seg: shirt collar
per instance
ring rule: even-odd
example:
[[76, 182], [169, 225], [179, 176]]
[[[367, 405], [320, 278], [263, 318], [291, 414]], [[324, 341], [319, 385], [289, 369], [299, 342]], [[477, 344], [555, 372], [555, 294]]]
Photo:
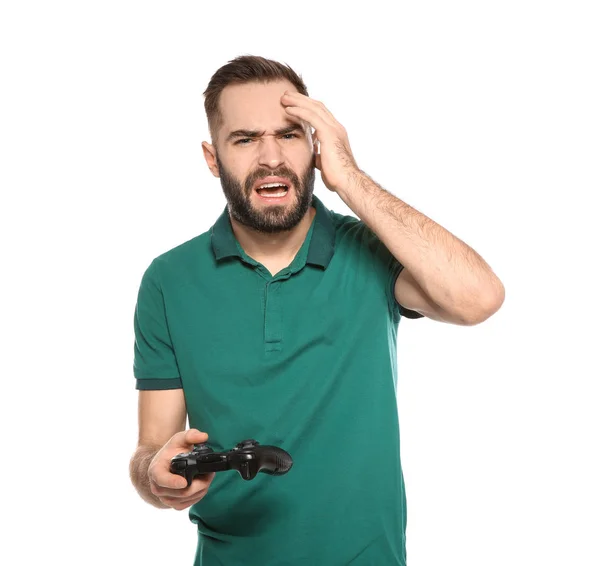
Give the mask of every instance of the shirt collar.
[[[313, 194], [311, 206], [315, 206], [316, 214], [313, 220], [313, 228], [307, 256], [306, 263], [327, 267], [333, 255], [335, 246], [335, 226], [330, 212], [317, 197]], [[214, 255], [217, 261], [232, 256], [242, 257], [241, 249], [232, 228], [227, 205], [211, 230], [211, 242]], [[310, 229], [307, 236], [311, 234]]]

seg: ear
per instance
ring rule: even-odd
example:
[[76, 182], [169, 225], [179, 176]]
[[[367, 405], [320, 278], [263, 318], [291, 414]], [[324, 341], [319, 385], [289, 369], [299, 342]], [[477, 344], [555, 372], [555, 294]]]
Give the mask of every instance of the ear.
[[213, 145], [206, 142], [202, 142], [202, 147], [205, 159], [210, 170], [215, 177], [220, 177], [218, 166], [216, 160], [216, 151]]

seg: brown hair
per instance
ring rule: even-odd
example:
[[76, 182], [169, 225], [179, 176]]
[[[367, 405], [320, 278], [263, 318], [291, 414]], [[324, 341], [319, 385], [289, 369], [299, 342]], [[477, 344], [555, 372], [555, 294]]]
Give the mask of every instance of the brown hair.
[[308, 91], [301, 77], [289, 65], [281, 63], [258, 56], [242, 55], [232, 60], [217, 70], [212, 76], [204, 93], [205, 99], [204, 104], [211, 136], [213, 143], [216, 143], [218, 130], [223, 125], [223, 118], [219, 106], [219, 101], [221, 93], [226, 86], [233, 84], [242, 84], [252, 82], [261, 82], [266, 83], [281, 80], [289, 80], [301, 94], [308, 96]]

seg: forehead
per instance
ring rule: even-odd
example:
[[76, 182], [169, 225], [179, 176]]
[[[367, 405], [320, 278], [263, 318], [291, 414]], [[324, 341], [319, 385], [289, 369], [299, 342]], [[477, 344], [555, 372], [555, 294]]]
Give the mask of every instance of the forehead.
[[301, 124], [301, 121], [286, 113], [280, 99], [286, 90], [298, 91], [287, 79], [268, 83], [252, 83], [229, 85], [222, 91], [219, 103], [223, 120], [223, 130], [228, 131], [239, 129], [264, 129], [277, 128], [292, 122]]

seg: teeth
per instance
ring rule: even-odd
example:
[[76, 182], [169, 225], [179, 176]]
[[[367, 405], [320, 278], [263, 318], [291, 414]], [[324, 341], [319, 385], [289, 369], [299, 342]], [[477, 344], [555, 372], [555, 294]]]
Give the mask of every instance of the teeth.
[[279, 192], [281, 193], [269, 194], [260, 195], [267, 198], [271, 198], [276, 197], [285, 196], [286, 192]]
[[268, 183], [260, 186], [257, 188], [266, 188], [283, 187], [287, 189], [287, 186], [281, 183]]

